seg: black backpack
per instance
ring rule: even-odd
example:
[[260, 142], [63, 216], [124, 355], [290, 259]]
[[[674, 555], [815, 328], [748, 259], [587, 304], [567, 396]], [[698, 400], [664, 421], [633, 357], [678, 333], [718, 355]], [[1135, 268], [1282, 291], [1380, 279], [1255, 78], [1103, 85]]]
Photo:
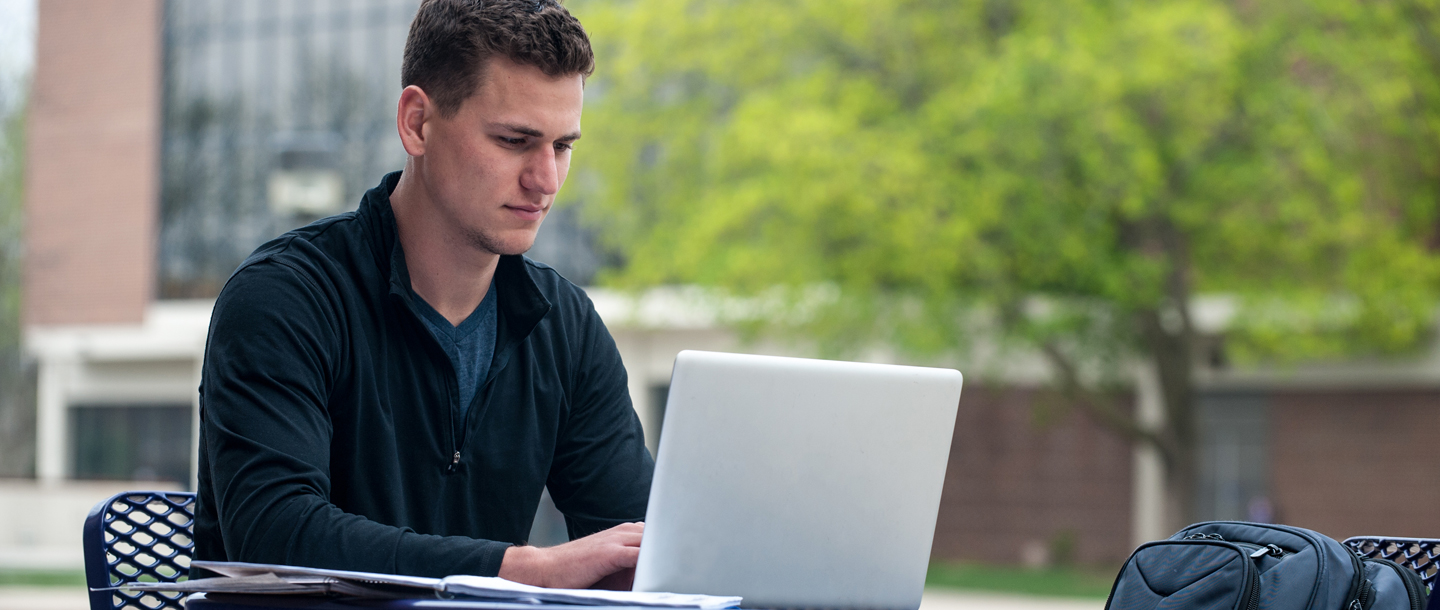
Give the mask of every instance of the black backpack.
[[1106, 610], [1175, 609], [1278, 610], [1426, 610], [1427, 595], [1419, 574], [1385, 559], [1364, 559], [1335, 540], [1311, 530], [1283, 525], [1219, 521], [1199, 523], [1185, 528], [1168, 539], [1140, 545], [1120, 571], [1107, 601]]

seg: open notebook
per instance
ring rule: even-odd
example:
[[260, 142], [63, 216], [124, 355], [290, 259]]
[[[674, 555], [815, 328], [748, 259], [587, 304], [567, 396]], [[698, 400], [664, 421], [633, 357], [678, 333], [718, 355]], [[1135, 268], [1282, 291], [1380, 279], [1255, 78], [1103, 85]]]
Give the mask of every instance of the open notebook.
[[516, 603], [606, 606], [645, 606], [712, 610], [739, 606], [742, 598], [704, 595], [576, 589], [555, 589], [532, 586], [493, 577], [454, 575], [443, 578], [432, 578], [275, 565], [232, 562], [193, 561], [190, 567], [209, 570], [222, 576], [175, 583], [130, 583], [122, 587], [130, 590], [275, 595], [330, 595], [354, 598], [385, 599], [422, 597], [467, 598]]

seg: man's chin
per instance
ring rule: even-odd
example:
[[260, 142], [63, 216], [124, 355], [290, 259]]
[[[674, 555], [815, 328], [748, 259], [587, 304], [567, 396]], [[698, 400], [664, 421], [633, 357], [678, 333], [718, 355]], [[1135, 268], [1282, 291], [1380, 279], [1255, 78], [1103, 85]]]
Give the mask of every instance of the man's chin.
[[475, 247], [499, 255], [520, 255], [526, 253], [533, 247], [535, 240], [535, 232], [532, 231], [517, 235], [501, 235], [471, 234], [471, 242]]
[[531, 233], [527, 238], [522, 238], [509, 241], [501, 246], [503, 250], [498, 254], [507, 255], [521, 255], [527, 252], [533, 247], [535, 240], [535, 234]]

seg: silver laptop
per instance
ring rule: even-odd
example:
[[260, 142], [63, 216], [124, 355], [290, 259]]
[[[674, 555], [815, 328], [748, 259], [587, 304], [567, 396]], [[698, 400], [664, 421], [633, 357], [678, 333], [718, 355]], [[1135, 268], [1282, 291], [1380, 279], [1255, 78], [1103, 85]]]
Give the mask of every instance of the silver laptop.
[[810, 608], [915, 610], [920, 604], [963, 377], [955, 370], [689, 351], [675, 359], [634, 590], [743, 596], [746, 608]]

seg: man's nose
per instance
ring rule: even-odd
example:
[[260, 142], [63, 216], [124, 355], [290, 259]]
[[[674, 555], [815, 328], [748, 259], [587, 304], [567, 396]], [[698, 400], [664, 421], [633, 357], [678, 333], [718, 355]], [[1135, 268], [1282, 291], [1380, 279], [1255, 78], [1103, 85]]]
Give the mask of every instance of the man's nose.
[[543, 195], [553, 195], [557, 193], [559, 188], [559, 176], [555, 151], [549, 147], [543, 147], [529, 158], [521, 177], [521, 184], [524, 189], [537, 192]]

